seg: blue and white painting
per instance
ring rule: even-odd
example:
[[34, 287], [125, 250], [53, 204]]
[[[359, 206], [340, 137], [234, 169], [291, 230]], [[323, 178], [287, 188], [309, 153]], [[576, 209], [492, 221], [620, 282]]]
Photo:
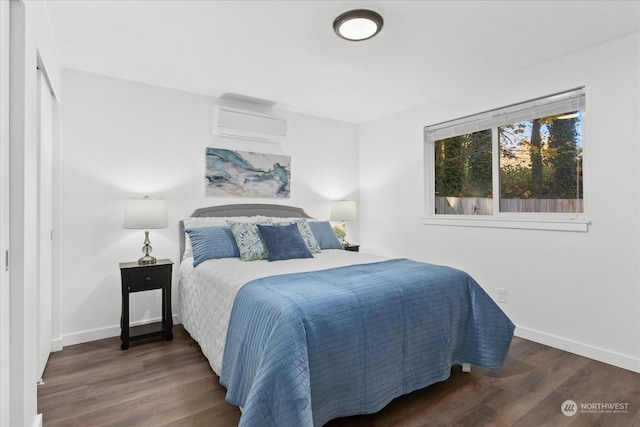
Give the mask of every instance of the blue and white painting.
[[263, 197], [286, 198], [290, 197], [291, 158], [287, 156], [249, 152], [236, 151], [225, 149], [206, 147], [206, 170], [205, 179], [207, 196], [228, 197]]

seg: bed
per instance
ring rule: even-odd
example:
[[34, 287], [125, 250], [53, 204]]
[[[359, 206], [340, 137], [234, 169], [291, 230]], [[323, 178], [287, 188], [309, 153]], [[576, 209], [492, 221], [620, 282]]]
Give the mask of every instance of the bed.
[[[199, 209], [181, 223], [180, 307], [183, 326], [199, 344], [203, 353], [227, 390], [227, 401], [242, 408], [240, 426], [320, 426], [337, 417], [377, 412], [396, 397], [449, 378], [453, 365], [471, 364], [493, 369], [502, 368], [513, 335], [514, 325], [470, 275], [456, 269], [403, 259], [385, 259], [367, 254], [342, 250], [327, 221], [313, 221], [301, 208], [277, 205], [251, 204], [222, 206]], [[251, 252], [259, 244], [264, 252]]]

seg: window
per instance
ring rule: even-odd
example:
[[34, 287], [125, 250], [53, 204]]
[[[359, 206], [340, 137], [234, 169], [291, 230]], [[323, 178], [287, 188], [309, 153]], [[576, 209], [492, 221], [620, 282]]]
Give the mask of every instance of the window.
[[428, 203], [428, 218], [434, 219], [463, 220], [467, 219], [512, 222], [550, 220], [557, 222], [577, 221], [583, 224], [585, 230], [583, 190], [583, 153], [582, 126], [584, 118], [585, 97], [583, 88], [436, 125], [425, 127]]

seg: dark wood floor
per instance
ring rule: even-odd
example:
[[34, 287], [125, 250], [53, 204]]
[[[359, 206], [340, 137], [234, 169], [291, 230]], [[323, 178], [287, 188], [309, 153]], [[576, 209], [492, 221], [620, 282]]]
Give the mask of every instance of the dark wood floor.
[[[455, 366], [448, 380], [396, 399], [377, 414], [338, 419], [328, 423], [326, 427], [359, 426], [555, 426], [640, 426], [640, 375], [518, 338], [514, 338], [505, 367], [497, 372], [474, 366], [472, 374], [464, 374]], [[224, 401], [225, 391], [197, 346], [180, 325], [174, 328], [174, 340], [169, 342], [154, 339], [132, 343], [129, 350], [121, 352], [119, 338], [113, 338], [67, 347], [63, 351], [52, 354], [44, 374], [45, 384], [38, 387], [38, 412], [42, 413], [45, 427], [156, 426], [237, 426], [240, 410]], [[627, 413], [585, 412], [580, 404], [618, 403], [627, 405]], [[561, 405], [566, 399], [577, 402], [578, 413], [570, 417], [562, 414]]]

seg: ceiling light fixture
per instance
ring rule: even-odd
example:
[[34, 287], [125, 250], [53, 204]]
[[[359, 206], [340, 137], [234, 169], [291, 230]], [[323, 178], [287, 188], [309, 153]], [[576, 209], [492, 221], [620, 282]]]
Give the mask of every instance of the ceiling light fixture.
[[333, 27], [337, 35], [349, 41], [360, 41], [370, 39], [381, 31], [384, 22], [382, 16], [376, 12], [364, 9], [358, 9], [345, 12], [340, 15], [334, 20]]

